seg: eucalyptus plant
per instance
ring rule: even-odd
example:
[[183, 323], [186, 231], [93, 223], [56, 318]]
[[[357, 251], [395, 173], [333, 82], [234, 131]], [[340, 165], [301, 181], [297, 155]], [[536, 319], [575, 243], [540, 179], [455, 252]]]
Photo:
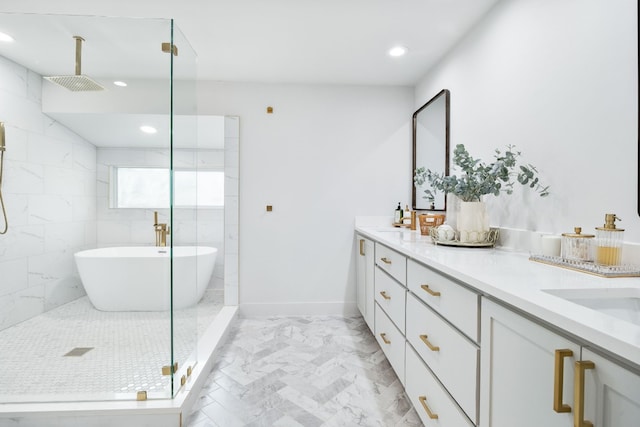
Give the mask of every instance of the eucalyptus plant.
[[414, 175], [414, 182], [418, 187], [428, 182], [432, 189], [425, 189], [423, 198], [433, 202], [436, 191], [457, 195], [464, 202], [481, 201], [482, 195], [491, 194], [498, 196], [503, 192], [507, 194], [512, 194], [515, 181], [534, 190], [542, 197], [549, 196], [549, 186], [542, 186], [539, 181], [537, 168], [530, 164], [518, 164], [518, 159], [522, 153], [515, 150], [513, 145], [507, 145], [506, 151], [502, 152], [496, 148], [494, 155], [495, 160], [487, 165], [479, 159], [474, 159], [468, 152], [463, 144], [457, 144], [454, 150], [453, 162], [462, 172], [461, 176], [451, 175], [447, 176], [443, 173], [437, 173], [423, 167], [417, 168]]

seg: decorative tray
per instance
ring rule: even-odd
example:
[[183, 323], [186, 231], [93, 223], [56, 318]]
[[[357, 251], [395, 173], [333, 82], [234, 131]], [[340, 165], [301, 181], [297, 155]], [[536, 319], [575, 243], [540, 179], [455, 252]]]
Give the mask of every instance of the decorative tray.
[[437, 227], [431, 227], [429, 233], [431, 238], [434, 244], [439, 245], [447, 246], [464, 247], [473, 247], [480, 248], [493, 247], [496, 243], [498, 239], [499, 235], [499, 229], [495, 228], [491, 228], [487, 234], [486, 238], [483, 241], [479, 242], [470, 243], [466, 242], [461, 242], [459, 239], [459, 232], [455, 232], [455, 238], [452, 240], [443, 240], [439, 239], [437, 231]]
[[557, 256], [535, 255], [531, 255], [529, 259], [538, 262], [585, 273], [607, 278], [626, 277], [640, 277], [640, 267], [628, 265], [612, 266], [605, 266], [597, 265], [591, 262], [567, 260]]

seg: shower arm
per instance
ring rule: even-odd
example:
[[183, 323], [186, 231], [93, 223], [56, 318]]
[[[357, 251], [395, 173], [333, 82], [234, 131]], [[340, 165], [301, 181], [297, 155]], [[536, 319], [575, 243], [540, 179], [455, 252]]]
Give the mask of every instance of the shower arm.
[[75, 36], [73, 37], [76, 41], [75, 58], [75, 74], [78, 76], [82, 74], [81, 72], [82, 52], [82, 42], [85, 40], [80, 36]]

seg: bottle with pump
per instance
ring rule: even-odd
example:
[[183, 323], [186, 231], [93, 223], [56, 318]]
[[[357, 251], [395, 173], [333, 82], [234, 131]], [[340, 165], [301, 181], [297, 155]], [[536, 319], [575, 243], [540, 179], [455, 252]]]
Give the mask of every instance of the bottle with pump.
[[610, 266], [620, 265], [622, 257], [622, 249], [624, 233], [624, 229], [616, 228], [615, 221], [621, 219], [614, 214], [605, 214], [605, 223], [603, 227], [596, 227], [596, 244], [595, 263], [599, 265]]
[[398, 205], [395, 211], [394, 216], [394, 224], [398, 224], [401, 223], [403, 215], [403, 213], [400, 202], [398, 202]]

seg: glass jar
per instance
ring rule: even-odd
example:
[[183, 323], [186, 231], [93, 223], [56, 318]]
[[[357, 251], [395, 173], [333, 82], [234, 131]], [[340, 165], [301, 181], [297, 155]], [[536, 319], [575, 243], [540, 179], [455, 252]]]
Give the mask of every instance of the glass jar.
[[561, 252], [561, 257], [566, 260], [589, 262], [593, 261], [594, 257], [593, 252], [593, 239], [596, 235], [586, 234], [581, 234], [581, 227], [574, 227], [574, 233], [562, 233]]

